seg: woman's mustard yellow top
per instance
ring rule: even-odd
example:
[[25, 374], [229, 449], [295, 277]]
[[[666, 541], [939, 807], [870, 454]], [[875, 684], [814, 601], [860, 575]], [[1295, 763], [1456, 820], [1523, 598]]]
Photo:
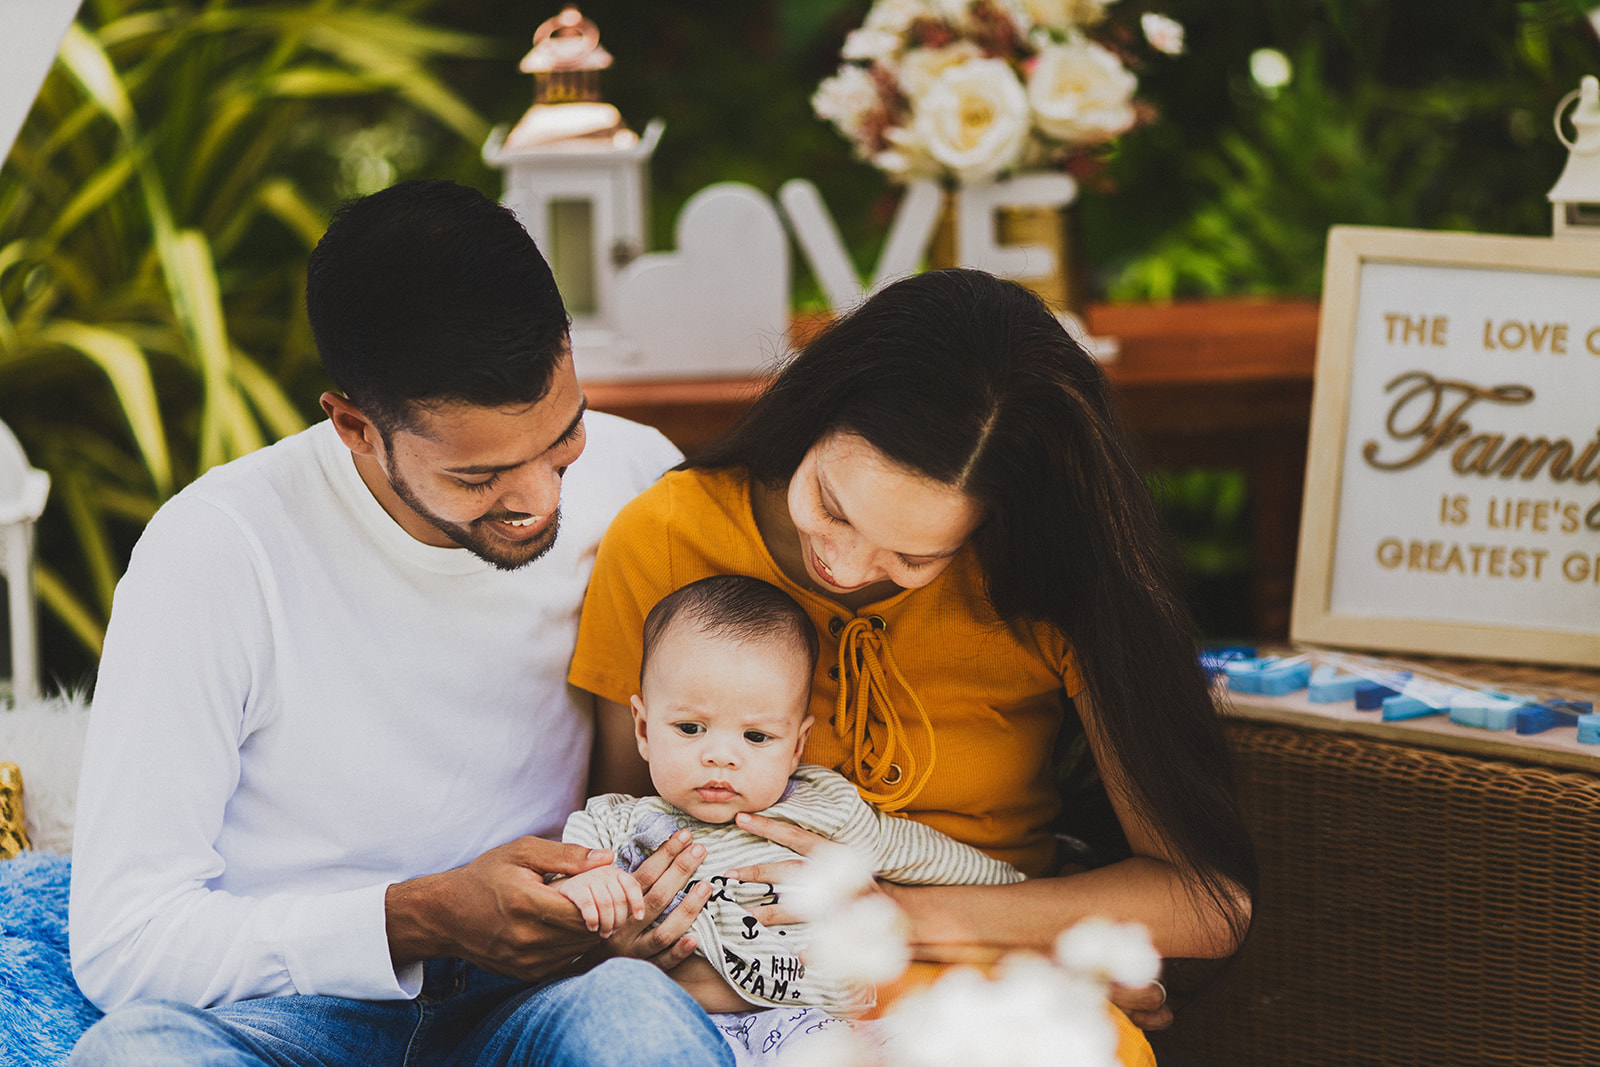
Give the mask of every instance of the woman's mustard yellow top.
[[623, 509], [603, 539], [585, 602], [569, 682], [619, 704], [637, 692], [643, 618], [660, 597], [692, 581], [715, 574], [739, 573], [761, 578], [786, 590], [808, 611], [823, 646], [813, 681], [811, 709], [816, 720], [803, 758], [838, 770], [856, 783], [868, 800], [910, 816], [1037, 877], [1053, 871], [1057, 852], [1048, 827], [1060, 808], [1052, 772], [1052, 755], [1063, 718], [1062, 696], [1077, 693], [1080, 683], [1071, 652], [1058, 632], [1049, 626], [1006, 627], [987, 606], [975, 557], [968, 548], [930, 585], [852, 611], [787, 579], [774, 563], [758, 532], [743, 471], [673, 471]]

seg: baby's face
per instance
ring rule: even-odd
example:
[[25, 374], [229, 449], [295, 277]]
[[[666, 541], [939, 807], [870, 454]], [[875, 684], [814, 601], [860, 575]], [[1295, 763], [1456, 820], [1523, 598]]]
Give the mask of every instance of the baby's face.
[[709, 823], [729, 823], [737, 813], [761, 811], [778, 801], [798, 763], [812, 722], [807, 710], [811, 669], [806, 652], [791, 641], [771, 639], [739, 644], [683, 623], [673, 625], [652, 650], [641, 694], [632, 699], [638, 748], [649, 765], [654, 786], [662, 797], [696, 818]]

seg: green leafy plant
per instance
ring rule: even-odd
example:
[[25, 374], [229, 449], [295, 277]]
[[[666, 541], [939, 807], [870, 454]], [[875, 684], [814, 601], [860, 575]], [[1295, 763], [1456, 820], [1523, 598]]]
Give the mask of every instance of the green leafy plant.
[[340, 130], [390, 122], [430, 124], [447, 140], [481, 144], [488, 124], [429, 71], [441, 57], [484, 56], [495, 50], [483, 37], [433, 28], [417, 20], [410, 5], [323, 0], [298, 5], [143, 3], [133, 0], [92, 0], [71, 30], [0, 178], [0, 417], [16, 431], [32, 461], [53, 476], [52, 501], [41, 524], [37, 585], [47, 613], [97, 656], [114, 588], [133, 540], [162, 501], [205, 470], [304, 427], [322, 383], [300, 303], [306, 252], [320, 236], [331, 202], [341, 190], [338, 162], [329, 151]]
[[[1473, 0], [1392, 5], [1370, 0], [1228, 0], [1233, 8], [1257, 10], [1271, 19], [1236, 18], [1227, 28], [1202, 23], [1191, 39], [1207, 49], [1207, 72], [1225, 76], [1231, 121], [1205, 132], [1205, 141], [1162, 145], [1186, 202], [1181, 215], [1142, 233], [1149, 242], [1113, 270], [1105, 285], [1112, 299], [1135, 300], [1242, 293], [1318, 294], [1327, 228], [1339, 223], [1548, 235], [1551, 221], [1543, 196], [1558, 175], [1566, 153], [1549, 127], [1556, 103], [1592, 65], [1595, 33], [1581, 4], [1566, 0], [1538, 0], [1512, 5]], [[1163, 173], [1151, 145], [1130, 154], [1121, 171], [1140, 187], [1129, 204], [1174, 203], [1149, 176]], [[1285, 85], [1264, 85], [1248, 75], [1250, 50], [1270, 43], [1291, 61], [1292, 77]], [[1196, 135], [1170, 123], [1158, 136]], [[1221, 40], [1221, 34], [1256, 34], [1251, 40]]]

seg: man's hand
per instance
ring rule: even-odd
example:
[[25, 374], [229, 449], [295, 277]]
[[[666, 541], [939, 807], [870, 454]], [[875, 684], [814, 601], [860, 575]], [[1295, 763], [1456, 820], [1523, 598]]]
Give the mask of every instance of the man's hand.
[[596, 938], [586, 929], [579, 907], [543, 881], [547, 873], [574, 875], [612, 863], [612, 853], [525, 836], [489, 851], [462, 867], [392, 885], [386, 895], [387, 927], [392, 959], [396, 967], [439, 956], [459, 957], [492, 972], [533, 982], [559, 972], [597, 944]]
[[[549, 979], [603, 943], [588, 930], [579, 907], [543, 880], [546, 874], [575, 875], [612, 864], [613, 853], [526, 836], [485, 853], [461, 868], [392, 885], [386, 894], [387, 926], [392, 959], [396, 967], [439, 956], [462, 958], [492, 972], [531, 981]], [[604, 945], [614, 954], [646, 959], [669, 971], [693, 953], [695, 940], [685, 936], [711, 891], [709, 884], [698, 884], [660, 924], [651, 926], [695, 874], [706, 854], [685, 829], [674, 835], [633, 873], [643, 894], [643, 916], [624, 915]]]
[[578, 906], [587, 930], [609, 939], [618, 926], [630, 917], [636, 921], [643, 921], [645, 913], [641, 887], [633, 875], [614, 866], [594, 868], [552, 883], [557, 892]]

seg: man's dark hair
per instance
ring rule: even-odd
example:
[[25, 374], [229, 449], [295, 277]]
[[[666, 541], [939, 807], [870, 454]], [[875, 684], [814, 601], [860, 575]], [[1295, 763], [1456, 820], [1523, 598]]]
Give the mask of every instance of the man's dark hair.
[[644, 619], [641, 682], [652, 650], [677, 621], [693, 626], [706, 633], [742, 642], [789, 638], [805, 646], [813, 670], [820, 652], [816, 628], [801, 606], [786, 592], [763, 580], [749, 576], [729, 574], [708, 577], [687, 584], [659, 600]]
[[556, 364], [569, 349], [567, 313], [547, 262], [512, 212], [473, 189], [445, 180], [408, 181], [340, 205], [309, 260], [306, 290], [307, 311], [324, 367], [340, 391], [388, 437], [395, 430], [413, 426], [416, 407], [452, 401], [495, 407], [538, 402], [548, 390]]

